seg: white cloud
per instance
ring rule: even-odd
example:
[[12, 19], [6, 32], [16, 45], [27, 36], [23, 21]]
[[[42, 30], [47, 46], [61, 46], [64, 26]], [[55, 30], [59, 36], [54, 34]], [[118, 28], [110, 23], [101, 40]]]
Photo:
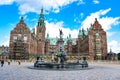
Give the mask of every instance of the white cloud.
[[9, 46], [9, 39], [6, 41], [2, 42], [2, 44], [0, 45]]
[[79, 23], [81, 23], [81, 19], [84, 17], [84, 13], [82, 11], [78, 16], [74, 14], [74, 22]]
[[4, 38], [4, 40], [2, 40], [2, 44], [0, 45], [9, 46], [9, 40], [10, 36], [9, 35], [5, 35]]
[[25, 14], [29, 12], [32, 12], [39, 13], [42, 7], [45, 9], [46, 13], [51, 12], [51, 11], [57, 13], [59, 12], [61, 7], [66, 6], [74, 2], [79, 1], [77, 0], [0, 0], [0, 5], [9, 5], [15, 2], [16, 4], [17, 2], [17, 5], [19, 8], [20, 13], [19, 11], [20, 14]]
[[64, 35], [63, 36], [64, 38], [68, 38], [67, 37], [70, 33], [72, 38], [77, 38], [78, 32], [78, 30], [74, 29], [75, 30], [71, 30], [68, 28], [64, 28], [64, 22], [63, 21], [57, 22], [53, 23], [55, 22], [47, 22], [46, 20], [46, 34], [49, 33], [49, 36], [52, 37], [59, 37], [59, 29], [62, 29]]
[[13, 0], [0, 0], [0, 5], [6, 5], [11, 4], [15, 1]]
[[21, 17], [23, 17], [24, 20], [28, 19], [27, 16], [28, 15], [25, 15], [23, 16], [19, 16], [19, 19], [21, 19]]
[[82, 0], [78, 0], [77, 6], [78, 5], [84, 4], [86, 3]]
[[37, 19], [36, 18], [32, 18], [34, 19], [30, 20], [30, 22], [37, 22]]
[[93, 0], [94, 5], [95, 4], [99, 4], [100, 3], [99, 0]]
[[115, 34], [117, 33], [115, 32], [107, 32], [107, 37], [110, 37], [114, 35]]
[[80, 14], [80, 18], [83, 18], [84, 17], [84, 13], [81, 12]]
[[120, 20], [119, 22], [120, 18], [120, 17], [112, 18], [114, 17], [104, 17], [100, 19], [99, 20], [99, 21], [101, 24], [104, 30], [106, 30], [106, 31], [111, 29], [113, 25], [114, 26], [120, 24]]
[[[111, 17], [105, 16], [109, 11], [110, 13], [111, 8], [110, 8], [103, 10], [99, 10], [98, 12], [92, 13], [88, 16], [86, 18], [81, 24], [81, 28], [87, 29], [88, 27], [89, 29], [91, 22], [93, 24], [96, 17], [98, 20], [98, 21], [102, 26], [102, 27], [107, 33], [107, 37], [112, 37], [117, 33], [113, 32], [108, 32], [110, 30], [114, 27], [119, 27], [115, 25], [119, 25], [120, 23], [120, 17]], [[113, 40], [110, 42], [108, 42], [108, 49], [109, 51], [109, 46], [111, 46], [114, 52], [118, 53], [119, 51], [120, 53], [120, 41], [116, 40], [118, 41]]]
[[74, 20], [74, 22], [79, 23], [81, 23], [80, 19], [78, 18], [80, 17], [75, 17]]
[[99, 22], [102, 26], [102, 28], [106, 31], [111, 29], [111, 27], [116, 25], [120, 24], [120, 20], [119, 22], [120, 18], [120, 17], [106, 17], [108, 16], [104, 17], [100, 17], [104, 15], [104, 16], [112, 9], [110, 8], [109, 8], [105, 10], [101, 10], [97, 12], [93, 13], [91, 13], [89, 17], [88, 15], [87, 17], [81, 24], [81, 28], [87, 29], [88, 27], [89, 29], [91, 22], [93, 25], [95, 18], [97, 18]]
[[0, 5], [4, 5], [8, 4], [6, 5], [10, 4], [9, 5], [15, 2], [17, 4], [19, 11], [19, 13], [23, 15], [30, 12], [40, 13], [41, 8], [44, 8], [45, 9], [45, 13], [53, 12], [56, 13], [60, 12], [60, 9], [65, 6], [69, 6], [67, 5], [74, 3], [72, 2], [77, 2], [77, 5], [85, 4], [86, 3], [82, 0], [0, 0]]
[[29, 12], [34, 12], [39, 13], [41, 8], [43, 7], [44, 8], [46, 12], [50, 12], [51, 11], [57, 13], [59, 12], [61, 7], [66, 6], [78, 0], [16, 0], [16, 3], [18, 3], [19, 7], [20, 14], [25, 14]]
[[118, 41], [114, 40], [110, 41], [112, 42], [108, 42], [108, 51], [110, 51], [110, 46], [112, 50], [112, 51], [116, 53], [119, 53], [120, 51], [120, 43]]

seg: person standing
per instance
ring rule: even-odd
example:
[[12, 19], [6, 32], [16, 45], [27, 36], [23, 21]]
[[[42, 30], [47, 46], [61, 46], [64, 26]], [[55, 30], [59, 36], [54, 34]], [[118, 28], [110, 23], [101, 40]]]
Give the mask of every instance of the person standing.
[[8, 65], [10, 65], [10, 60], [8, 60]]
[[19, 59], [18, 62], [19, 66], [21, 63]]
[[4, 64], [4, 60], [1, 60], [1, 66], [2, 68]]

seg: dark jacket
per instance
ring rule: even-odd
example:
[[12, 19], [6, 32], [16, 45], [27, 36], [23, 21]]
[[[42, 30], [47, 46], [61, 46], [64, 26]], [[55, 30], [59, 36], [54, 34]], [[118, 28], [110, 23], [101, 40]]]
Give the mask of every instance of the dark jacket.
[[4, 64], [4, 60], [1, 60], [1, 64]]

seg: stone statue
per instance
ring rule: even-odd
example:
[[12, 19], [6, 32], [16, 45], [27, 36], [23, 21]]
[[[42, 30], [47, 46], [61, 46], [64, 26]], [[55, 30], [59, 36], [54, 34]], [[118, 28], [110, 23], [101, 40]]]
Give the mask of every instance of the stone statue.
[[62, 38], [63, 34], [62, 30], [59, 29], [60, 33], [60, 38]]

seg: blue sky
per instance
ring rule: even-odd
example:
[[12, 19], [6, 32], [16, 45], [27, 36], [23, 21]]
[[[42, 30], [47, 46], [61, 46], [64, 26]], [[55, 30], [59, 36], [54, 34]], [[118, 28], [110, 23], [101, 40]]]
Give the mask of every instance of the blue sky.
[[120, 2], [119, 0], [115, 1], [117, 0], [0, 0], [0, 45], [9, 45], [9, 41], [10, 31], [13, 30], [13, 29], [19, 21], [21, 16], [25, 16], [24, 17], [25, 22], [30, 29], [35, 27], [38, 19], [39, 17], [40, 11], [42, 7], [44, 8], [46, 27], [46, 33], [50, 33], [50, 37], [55, 37], [59, 35], [59, 29], [62, 29], [64, 34], [64, 37], [67, 37], [70, 33], [72, 36], [73, 37], [77, 37], [79, 29], [84, 28], [84, 29], [89, 28], [91, 23], [94, 23], [94, 18], [98, 18], [99, 23], [101, 24], [103, 29], [107, 32], [107, 36], [108, 50], [108, 52], [111, 46], [112, 50], [112, 51], [117, 53], [120, 52], [120, 12], [118, 7]]

